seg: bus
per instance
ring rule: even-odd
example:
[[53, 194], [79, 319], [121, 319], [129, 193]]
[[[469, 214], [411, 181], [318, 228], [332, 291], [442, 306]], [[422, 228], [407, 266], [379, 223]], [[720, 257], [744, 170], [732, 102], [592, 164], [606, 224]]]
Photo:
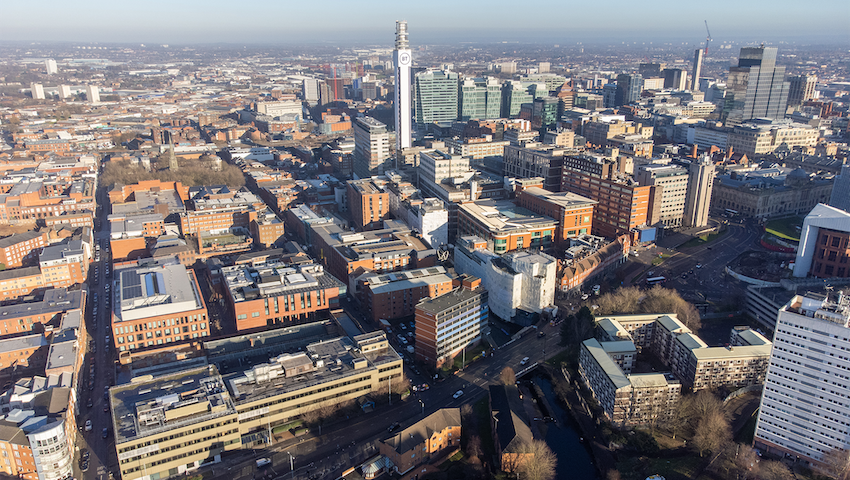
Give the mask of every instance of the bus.
[[726, 214], [731, 217], [737, 216], [739, 212], [735, 210], [726, 208], [725, 211]]
[[647, 278], [645, 283], [649, 286], [660, 284], [664, 283], [666, 280], [666, 278], [662, 276], [660, 277], [655, 277]]

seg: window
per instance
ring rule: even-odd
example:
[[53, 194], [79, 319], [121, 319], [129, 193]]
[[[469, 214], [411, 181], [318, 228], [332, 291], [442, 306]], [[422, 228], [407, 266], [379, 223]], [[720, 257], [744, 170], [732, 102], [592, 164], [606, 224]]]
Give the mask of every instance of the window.
[[251, 313], [252, 318], [255, 318], [260, 316], [260, 313], [258, 312], [252, 312], [252, 315]]

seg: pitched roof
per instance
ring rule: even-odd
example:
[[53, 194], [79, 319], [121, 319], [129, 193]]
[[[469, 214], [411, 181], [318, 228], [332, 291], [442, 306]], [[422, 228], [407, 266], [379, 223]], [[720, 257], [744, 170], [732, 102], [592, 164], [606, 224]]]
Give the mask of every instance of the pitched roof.
[[447, 427], [460, 426], [460, 408], [443, 408], [405, 429], [382, 442], [392, 447], [397, 453], [402, 454], [411, 450], [417, 446], [425, 442], [435, 432], [444, 431]]
[[496, 420], [496, 433], [499, 445], [498, 446], [500, 452], [505, 453], [516, 452], [523, 443], [527, 443], [533, 440], [533, 435], [530, 428], [528, 419], [522, 404], [517, 387], [513, 385], [489, 385], [491, 413]]

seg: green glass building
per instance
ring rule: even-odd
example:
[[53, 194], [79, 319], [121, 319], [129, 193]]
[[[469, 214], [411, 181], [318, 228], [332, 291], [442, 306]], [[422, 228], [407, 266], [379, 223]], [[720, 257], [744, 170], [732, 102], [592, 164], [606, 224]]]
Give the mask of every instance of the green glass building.
[[418, 130], [423, 131], [430, 125], [435, 123], [444, 126], [451, 125], [458, 117], [459, 78], [457, 73], [448, 71], [435, 71], [429, 70], [415, 75], [415, 117]]

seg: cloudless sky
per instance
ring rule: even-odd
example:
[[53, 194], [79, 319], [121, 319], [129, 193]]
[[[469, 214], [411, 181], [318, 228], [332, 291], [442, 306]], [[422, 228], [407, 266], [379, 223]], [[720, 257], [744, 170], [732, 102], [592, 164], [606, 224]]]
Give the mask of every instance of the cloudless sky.
[[468, 42], [527, 41], [568, 44], [580, 41], [654, 41], [675, 40], [699, 43], [705, 40], [704, 20], [708, 20], [715, 43], [743, 38], [770, 41], [825, 41], [850, 43], [850, 3], [846, 0], [605, 0], [599, 1], [507, 0], [282, 0], [276, 1], [204, 0], [81, 0], [75, 1], [41, 0], [32, 1], [0, 0], [0, 41], [41, 41], [159, 43], [240, 43], [263, 44], [289, 43], [392, 44], [394, 37], [394, 20], [408, 20], [411, 44]]

